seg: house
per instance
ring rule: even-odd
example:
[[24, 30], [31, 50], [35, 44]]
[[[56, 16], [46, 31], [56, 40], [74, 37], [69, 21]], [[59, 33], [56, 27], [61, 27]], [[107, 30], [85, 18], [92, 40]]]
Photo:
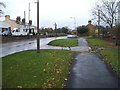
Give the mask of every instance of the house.
[[72, 30], [71, 33], [73, 35], [77, 35], [77, 33], [78, 35], [77, 30]]
[[95, 31], [99, 28], [98, 27], [92, 24], [91, 25], [92, 21], [90, 20], [89, 20], [87, 25], [86, 26], [89, 30], [89, 35], [91, 36], [95, 36], [98, 32]]
[[[5, 20], [3, 22], [9, 23], [11, 27], [11, 30], [15, 29], [13, 28], [18, 28], [22, 27], [22, 25], [20, 21], [20, 17], [18, 21], [16, 20], [14, 20], [10, 19], [10, 15], [6, 15], [5, 18]], [[18, 24], [18, 22], [19, 22], [19, 23]]]
[[5, 18], [6, 19], [2, 22], [9, 23], [10, 24], [11, 30], [12, 32], [14, 28], [18, 28], [19, 30], [22, 29], [27, 32], [31, 33], [37, 30], [36, 26], [34, 26], [32, 25], [32, 21], [30, 19], [29, 23], [26, 23], [24, 17], [21, 21], [21, 18], [19, 16], [15, 19], [17, 20], [10, 19], [10, 15], [6, 15]]

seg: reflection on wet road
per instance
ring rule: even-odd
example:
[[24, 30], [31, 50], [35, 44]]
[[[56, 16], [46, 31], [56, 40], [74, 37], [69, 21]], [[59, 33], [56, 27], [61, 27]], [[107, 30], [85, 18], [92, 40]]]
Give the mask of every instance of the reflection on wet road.
[[[12, 54], [16, 52], [24, 51], [25, 50], [36, 49], [37, 47], [37, 43], [36, 45], [37, 41], [36, 39], [31, 39], [29, 40], [22, 40], [14, 42], [10, 42], [1, 44], [0, 45], [3, 45], [0, 47], [0, 51], [2, 51], [2, 54], [0, 54], [0, 57], [6, 56], [7, 55]], [[64, 37], [59, 37], [45, 38], [41, 38], [40, 41], [40, 49], [61, 49], [61, 47], [55, 47], [46, 45], [51, 41], [57, 39], [66, 39], [67, 37], [68, 36]]]
[[[12, 54], [18, 52], [26, 50], [37, 49], [37, 40], [35, 39], [31, 39], [29, 40], [24, 40], [13, 42], [3, 43], [1, 48], [0, 49], [2, 51], [2, 55], [1, 53], [0, 56], [1, 57]], [[70, 47], [69, 49], [69, 47], [65, 47], [53, 46], [47, 45], [50, 41], [58, 39], [67, 39], [67, 36], [63, 37], [59, 37], [45, 38], [41, 38], [40, 41], [40, 49], [61, 49], [74, 51], [85, 52], [90, 52], [88, 51], [92, 48], [89, 47], [87, 42], [86, 39], [82, 38], [79, 38], [78, 41], [78, 46], [74, 47]]]

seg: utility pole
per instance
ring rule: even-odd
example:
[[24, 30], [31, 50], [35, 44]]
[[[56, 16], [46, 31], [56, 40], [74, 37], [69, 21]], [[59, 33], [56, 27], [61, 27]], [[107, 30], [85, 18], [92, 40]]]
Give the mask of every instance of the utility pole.
[[40, 53], [40, 44], [39, 33], [40, 35], [39, 28], [39, 0], [37, 0], [37, 53]]
[[25, 19], [24, 23], [24, 27], [26, 30], [26, 12], [24, 10], [24, 21]]
[[28, 19], [28, 23], [30, 19], [30, 2], [29, 4], [29, 8], [28, 6], [29, 10], [29, 13], [28, 16], [29, 14]]
[[29, 2], [29, 6], [28, 9], [29, 7], [28, 19], [28, 30], [30, 34], [30, 22], [29, 24], [30, 18], [30, 4]]
[[99, 39], [100, 31], [100, 14], [99, 5], [98, 7], [98, 37]]
[[56, 37], [57, 35], [57, 24], [55, 22], [55, 27]]
[[74, 19], [74, 31], [76, 28], [76, 18], [75, 17], [71, 17], [69, 18]]
[[[24, 19], [26, 20], [26, 12], [24, 10]], [[25, 21], [25, 22], [26, 22], [27, 21]]]

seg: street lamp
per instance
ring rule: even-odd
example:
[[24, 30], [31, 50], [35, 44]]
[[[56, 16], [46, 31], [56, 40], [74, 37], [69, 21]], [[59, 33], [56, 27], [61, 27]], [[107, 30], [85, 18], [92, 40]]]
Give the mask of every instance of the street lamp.
[[54, 26], [55, 24], [55, 29], [56, 35], [57, 37], [57, 24], [55, 22]]
[[74, 27], [76, 30], [76, 18], [75, 17], [71, 17], [69, 18], [74, 19]]
[[[37, 3], [37, 53], [40, 53], [40, 43], [39, 32], [40, 34], [39, 29], [39, 0], [36, 0], [38, 1], [33, 3]], [[28, 19], [30, 20], [30, 10], [31, 12], [30, 7], [30, 2], [29, 4], [29, 15]]]
[[33, 3], [37, 3], [35, 2], [29, 2], [28, 11], [28, 24], [29, 34], [31, 32], [30, 29], [31, 24], [30, 23], [30, 10], [31, 12], [30, 4]]

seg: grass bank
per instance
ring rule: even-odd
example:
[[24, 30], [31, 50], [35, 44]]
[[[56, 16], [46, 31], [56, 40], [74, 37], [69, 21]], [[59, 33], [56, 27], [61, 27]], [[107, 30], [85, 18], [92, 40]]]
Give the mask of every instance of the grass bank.
[[64, 80], [66, 80], [66, 76], [68, 75], [70, 67], [72, 60], [73, 54], [74, 52], [66, 50], [40, 50], [42, 51], [38, 54], [37, 55], [36, 50], [27, 50], [29, 51], [25, 51], [17, 53], [7, 56], [3, 57], [2, 60], [2, 73], [3, 77], [2, 78], [3, 88], [62, 88], [63, 86]]
[[57, 46], [66, 47], [73, 47], [78, 45], [78, 43], [77, 39], [58, 39], [60, 40], [55, 40], [50, 42], [49, 45]]

